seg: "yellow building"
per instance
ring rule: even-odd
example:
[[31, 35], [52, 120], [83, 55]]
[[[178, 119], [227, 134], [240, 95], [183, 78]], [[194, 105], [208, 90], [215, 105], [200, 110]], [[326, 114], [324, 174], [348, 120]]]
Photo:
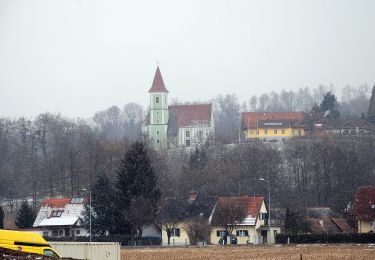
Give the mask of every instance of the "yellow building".
[[[173, 225], [171, 229], [170, 246], [181, 246], [190, 245], [190, 243], [188, 235], [185, 229], [185, 227], [186, 227], [184, 222], [180, 222]], [[162, 229], [162, 244], [164, 245], [168, 245], [168, 238], [166, 230]]]
[[231, 205], [236, 204], [244, 207], [247, 215], [245, 219], [240, 223], [236, 224], [233, 229], [232, 233], [227, 235], [235, 235], [238, 244], [251, 244], [274, 243], [276, 234], [280, 232], [280, 227], [269, 227], [267, 224], [267, 209], [264, 201], [264, 197], [259, 197], [242, 196], [238, 197], [219, 197], [211, 215], [209, 220], [212, 226], [210, 238], [211, 244], [218, 244], [221, 238], [225, 236], [225, 226], [216, 226], [217, 221], [215, 221], [215, 209], [219, 207], [219, 205]]
[[305, 136], [305, 128], [304, 123], [305, 113], [301, 112], [242, 112], [242, 128], [244, 132], [247, 141], [254, 140], [258, 140], [266, 142], [271, 142], [286, 141], [288, 138], [295, 137]]

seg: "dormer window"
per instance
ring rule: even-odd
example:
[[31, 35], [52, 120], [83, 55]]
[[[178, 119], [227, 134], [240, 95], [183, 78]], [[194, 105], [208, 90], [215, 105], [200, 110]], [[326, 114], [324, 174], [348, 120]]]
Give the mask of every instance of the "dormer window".
[[53, 210], [51, 213], [50, 217], [61, 217], [61, 216], [63, 212], [63, 210]]
[[159, 103], [159, 97], [156, 97], [156, 103]]

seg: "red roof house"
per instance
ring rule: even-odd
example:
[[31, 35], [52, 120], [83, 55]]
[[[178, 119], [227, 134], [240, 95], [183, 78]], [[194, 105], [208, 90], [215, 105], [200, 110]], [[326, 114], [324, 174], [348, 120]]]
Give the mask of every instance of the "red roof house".
[[303, 122], [305, 117], [305, 113], [301, 112], [243, 112], [242, 115], [242, 125], [243, 129], [252, 128], [256, 128], [260, 121], [275, 121], [286, 120], [291, 121], [295, 124], [299, 124], [299, 126]]
[[353, 207], [353, 214], [355, 215], [358, 222], [358, 232], [361, 233], [374, 232], [375, 210], [375, 186], [368, 186], [366, 187], [360, 187], [356, 193], [354, 202]]

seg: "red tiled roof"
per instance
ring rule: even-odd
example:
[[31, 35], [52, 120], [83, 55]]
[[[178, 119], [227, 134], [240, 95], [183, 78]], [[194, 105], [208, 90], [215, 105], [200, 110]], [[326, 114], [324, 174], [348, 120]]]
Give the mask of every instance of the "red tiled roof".
[[375, 219], [375, 208], [375, 186], [370, 186], [366, 187], [360, 187], [357, 192], [355, 196], [355, 199], [353, 207], [353, 212], [357, 219], [358, 220], [364, 220], [371, 221]]
[[[325, 232], [332, 233], [350, 233], [354, 232], [352, 230], [346, 221], [342, 218], [337, 218], [325, 217], [323, 218], [307, 218], [307, 222], [309, 226], [309, 230], [313, 233], [321, 233]], [[323, 225], [320, 224], [322, 223]]]
[[228, 205], [242, 205], [246, 208], [247, 214], [247, 215], [251, 215], [252, 217], [256, 217], [259, 213], [261, 207], [264, 200], [264, 197], [255, 197], [245, 196], [242, 196], [238, 197], [219, 197], [217, 201], [217, 206]]
[[243, 112], [242, 115], [242, 126], [244, 129], [249, 128], [256, 128], [257, 126], [257, 122], [261, 121], [272, 120], [289, 120], [294, 121], [296, 125], [297, 124], [302, 125], [300, 124], [304, 121], [305, 113], [303, 112]]
[[176, 112], [177, 120], [176, 118], [177, 127], [191, 126], [200, 125], [211, 125], [211, 124], [212, 103], [208, 104], [203, 104], [183, 105], [179, 105], [169, 106], [168, 108], [170, 111], [175, 110]]
[[50, 199], [45, 199], [42, 203], [43, 207], [44, 206], [55, 208], [62, 208], [66, 206], [66, 204], [69, 204], [71, 200], [70, 198], [48, 198]]
[[156, 92], [164, 92], [169, 93], [164, 84], [164, 82], [161, 74], [160, 71], [159, 67], [157, 67], [151, 88], [150, 87], [149, 93]]
[[348, 221], [346, 221], [342, 218], [331, 218], [331, 219], [338, 227], [343, 233], [352, 233], [353, 231], [352, 229], [347, 222]]
[[[308, 218], [306, 219], [308, 224], [309, 230], [313, 233], [322, 233], [326, 231], [319, 222], [319, 219], [313, 218]], [[324, 227], [324, 224], [323, 225]]]

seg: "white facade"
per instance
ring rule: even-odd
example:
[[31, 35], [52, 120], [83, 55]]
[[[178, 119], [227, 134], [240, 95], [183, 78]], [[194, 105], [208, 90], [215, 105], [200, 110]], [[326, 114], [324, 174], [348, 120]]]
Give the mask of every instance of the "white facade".
[[[55, 205], [51, 204], [47, 204], [43, 203], [34, 222], [33, 227], [41, 229], [39, 232], [44, 236], [55, 237], [89, 236], [89, 234], [83, 226], [83, 213], [85, 209], [84, 198], [72, 198], [74, 199], [69, 199], [69, 203], [59, 203]], [[59, 199], [62, 200], [67, 200], [65, 199]]]

